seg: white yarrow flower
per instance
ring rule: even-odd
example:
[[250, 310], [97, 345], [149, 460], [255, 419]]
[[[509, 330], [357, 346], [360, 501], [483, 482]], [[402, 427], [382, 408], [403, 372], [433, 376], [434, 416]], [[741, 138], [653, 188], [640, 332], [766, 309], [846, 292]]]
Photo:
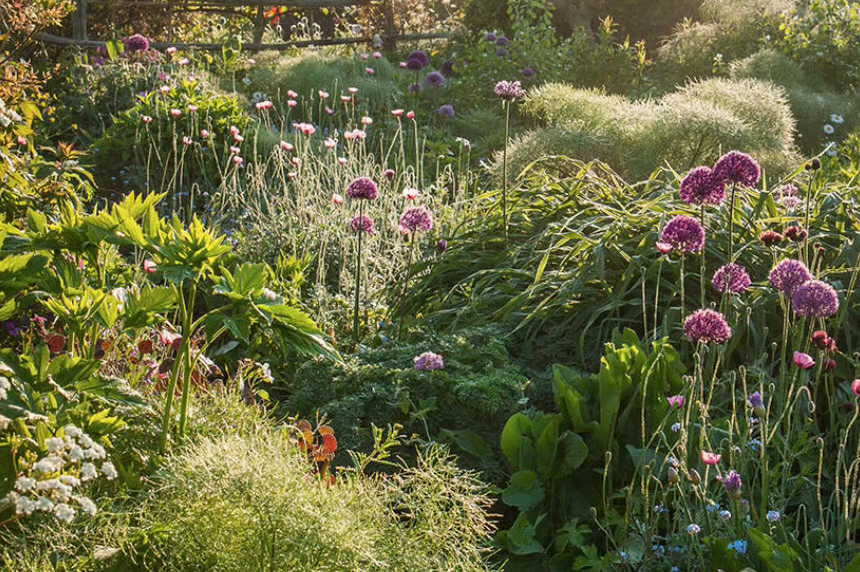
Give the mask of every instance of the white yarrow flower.
[[54, 453], [59, 452], [65, 449], [65, 443], [63, 439], [54, 437], [47, 439], [46, 444], [49, 452]]
[[39, 511], [50, 512], [54, 509], [54, 503], [49, 499], [43, 496], [39, 496], [35, 504], [35, 509]]
[[84, 459], [84, 451], [79, 445], [74, 445], [69, 452], [69, 458], [73, 461], [79, 461]]
[[54, 508], [54, 513], [58, 520], [67, 523], [71, 523], [74, 518], [75, 514], [75, 510], [67, 504], [63, 503], [59, 503]]
[[87, 497], [76, 497], [77, 501], [80, 505], [82, 512], [91, 515], [95, 515], [97, 512], [97, 507], [93, 501]]
[[87, 481], [96, 478], [98, 475], [96, 467], [93, 463], [87, 462], [82, 464], [81, 469], [81, 481]]
[[114, 466], [111, 462], [104, 462], [101, 468], [102, 472], [108, 480], [112, 480], [118, 476], [118, 472], [116, 470]]
[[79, 428], [73, 425], [69, 424], [63, 428], [64, 434], [71, 437], [76, 438], [83, 436], [83, 431]]
[[59, 471], [63, 465], [63, 460], [59, 456], [52, 455], [41, 459], [34, 464], [34, 469], [42, 473], [47, 473]]
[[18, 478], [15, 484], [16, 489], [21, 492], [26, 492], [34, 488], [37, 482], [34, 478], [23, 476]]

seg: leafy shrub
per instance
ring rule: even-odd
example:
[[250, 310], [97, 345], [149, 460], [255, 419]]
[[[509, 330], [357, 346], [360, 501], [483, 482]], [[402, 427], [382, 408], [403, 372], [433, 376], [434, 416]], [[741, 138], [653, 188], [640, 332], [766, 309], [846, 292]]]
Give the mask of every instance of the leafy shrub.
[[[744, 59], [731, 63], [730, 70], [731, 76], [736, 79], [753, 78], [772, 82], [780, 86], [785, 90], [792, 113], [797, 120], [798, 144], [806, 151], [814, 154], [819, 152], [830, 139], [838, 140], [853, 129], [857, 125], [858, 117], [856, 104], [853, 96], [839, 92], [817, 79], [815, 75], [808, 73], [797, 63], [788, 57], [772, 49], [764, 49]], [[831, 137], [824, 130], [824, 126], [829, 124], [836, 130]], [[842, 123], [835, 122], [830, 118], [835, 115], [841, 117]]]
[[725, 71], [725, 65], [734, 60], [745, 57], [754, 52], [768, 33], [775, 33], [781, 13], [795, 3], [791, 0], [705, 0], [700, 8], [701, 20], [686, 20], [680, 23], [672, 34], [666, 38], [657, 51], [661, 79], [664, 85], [683, 82], [690, 78], [705, 78]]
[[692, 83], [656, 101], [630, 102], [618, 97], [557, 84], [546, 84], [529, 92], [523, 111], [550, 127], [515, 141], [509, 150], [510, 173], [517, 173], [538, 157], [568, 149], [562, 154], [587, 160], [596, 157], [606, 161], [626, 176], [636, 179], [647, 177], [656, 165], [669, 164], [685, 170], [699, 163], [713, 162], [725, 149], [738, 148], [754, 149], [769, 173], [778, 175], [786, 172], [797, 158], [792, 141], [793, 121], [782, 91], [769, 84], [753, 80], [737, 82], [717, 78]]
[[779, 27], [780, 33], [775, 36], [777, 48], [800, 64], [807, 70], [822, 78], [837, 90], [848, 91], [860, 85], [860, 15], [854, 3], [840, 0], [812, 0], [808, 2], [797, 2], [793, 10], [785, 12]]
[[[495, 443], [507, 417], [523, 405], [527, 378], [511, 360], [497, 328], [474, 328], [452, 335], [427, 334], [408, 343], [386, 344], [350, 357], [338, 364], [309, 362], [302, 366], [288, 386], [291, 395], [285, 406], [286, 410], [310, 416], [317, 410], [327, 417], [344, 447], [366, 451], [372, 444], [372, 424], [400, 423], [408, 433], [436, 440], [444, 429], [449, 436], [460, 436], [465, 432], [478, 435], [487, 443]], [[443, 355], [445, 370], [429, 372], [415, 370], [412, 359], [426, 350]]]

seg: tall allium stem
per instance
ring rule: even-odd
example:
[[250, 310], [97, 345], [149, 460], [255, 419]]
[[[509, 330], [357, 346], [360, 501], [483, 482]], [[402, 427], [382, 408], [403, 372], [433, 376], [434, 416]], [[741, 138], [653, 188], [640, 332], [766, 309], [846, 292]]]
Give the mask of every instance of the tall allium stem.
[[680, 315], [681, 329], [683, 333], [683, 329], [685, 314], [685, 256], [682, 252], [680, 260], [680, 294], [681, 298], [680, 303]]
[[[705, 251], [704, 245], [701, 252], [700, 282], [700, 307], [705, 309], [705, 299], [706, 281], [705, 274], [706, 270]], [[700, 213], [700, 222], [703, 229], [706, 229], [705, 224], [705, 205], [702, 203]]]
[[810, 179], [807, 190], [807, 193], [805, 209], [805, 223], [804, 227], [807, 232], [807, 236], [804, 241], [804, 261], [808, 263], [808, 246], [810, 237], [809, 234], [810, 212], [811, 204], [813, 198], [812, 193], [813, 195], [814, 184], [817, 172], [817, 170], [813, 170]]
[[729, 228], [729, 251], [728, 262], [733, 262], [733, 237], [734, 215], [735, 200], [736, 184], [732, 182], [731, 187], [728, 218]]
[[[361, 261], [362, 239], [363, 229], [360, 224], [358, 231], [357, 255], [355, 281], [356, 283], [355, 289], [354, 310], [354, 338], [357, 345], [359, 341], [359, 305], [361, 273]], [[359, 200], [359, 221], [363, 221], [363, 200]]]
[[507, 245], [508, 239], [508, 231], [507, 210], [506, 206], [507, 200], [507, 153], [508, 145], [509, 123], [511, 101], [502, 101], [505, 108], [505, 137], [503, 153], [502, 208], [502, 209], [505, 245]]
[[423, 191], [423, 177], [421, 177], [420, 172], [419, 137], [417, 121], [413, 117], [414, 135], [415, 159], [415, 171], [416, 187], [421, 191]]
[[661, 284], [661, 276], [662, 268], [664, 257], [661, 255], [658, 265], [657, 280], [657, 284], [655, 289], [654, 306], [654, 329], [653, 338], [655, 342], [657, 339], [658, 310], [659, 306], [659, 296]]

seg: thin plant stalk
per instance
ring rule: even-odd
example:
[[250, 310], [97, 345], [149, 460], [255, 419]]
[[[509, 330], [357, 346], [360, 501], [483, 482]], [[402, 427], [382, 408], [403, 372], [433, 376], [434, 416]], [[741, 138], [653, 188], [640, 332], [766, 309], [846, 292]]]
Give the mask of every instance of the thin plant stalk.
[[363, 232], [363, 201], [359, 199], [359, 225], [358, 232], [357, 255], [355, 281], [354, 318], [354, 338], [357, 345], [359, 341], [359, 305], [360, 291], [361, 269], [362, 236]]
[[502, 189], [502, 212], [505, 244], [507, 245], [508, 239], [507, 203], [507, 157], [509, 129], [510, 107], [511, 105], [509, 101], [502, 101], [505, 108], [505, 138], [503, 150], [503, 166]]
[[728, 262], [733, 262], [733, 234], [734, 220], [735, 202], [736, 184], [732, 183], [731, 187], [729, 209], [728, 216], [729, 238], [729, 245]]

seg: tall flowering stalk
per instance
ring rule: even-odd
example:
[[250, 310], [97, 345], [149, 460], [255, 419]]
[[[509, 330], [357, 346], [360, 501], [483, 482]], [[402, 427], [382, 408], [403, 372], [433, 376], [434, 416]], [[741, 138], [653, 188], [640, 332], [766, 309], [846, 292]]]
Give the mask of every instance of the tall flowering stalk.
[[405, 210], [400, 219], [399, 224], [399, 229], [402, 234], [409, 236], [410, 244], [406, 278], [403, 287], [404, 294], [406, 293], [411, 276], [412, 265], [415, 247], [415, 237], [417, 232], [426, 232], [432, 229], [434, 225], [432, 213], [426, 207], [413, 207]]
[[352, 220], [351, 225], [352, 230], [357, 233], [357, 255], [355, 281], [356, 283], [354, 305], [354, 338], [357, 344], [359, 340], [359, 307], [361, 279], [361, 261], [362, 237], [364, 233], [372, 234], [374, 225], [372, 219], [364, 215], [364, 201], [375, 200], [378, 196], [378, 188], [375, 182], [367, 177], [360, 177], [351, 182], [347, 189], [347, 194], [350, 199], [357, 200], [359, 205], [359, 215]]
[[502, 99], [503, 107], [505, 111], [505, 140], [503, 149], [502, 208], [503, 222], [505, 242], [507, 245], [508, 235], [507, 206], [507, 153], [508, 147], [510, 110], [512, 102], [523, 97], [524, 92], [519, 81], [499, 81], [495, 87], [495, 94]]
[[750, 155], [737, 151], [730, 151], [719, 159], [716, 163], [713, 170], [714, 176], [726, 184], [731, 185], [730, 199], [728, 215], [729, 237], [729, 251], [728, 262], [733, 262], [734, 241], [733, 236], [735, 200], [737, 185], [752, 187], [760, 181], [761, 171], [759, 165]]
[[666, 225], [661, 233], [660, 240], [657, 244], [659, 251], [666, 254], [674, 250], [680, 252], [680, 282], [681, 304], [680, 312], [682, 323], [685, 317], [685, 254], [689, 252], [700, 252], [704, 250], [705, 238], [704, 229], [696, 219], [687, 216], [679, 215], [670, 220]]
[[[693, 168], [682, 181], [679, 190], [681, 200], [688, 205], [700, 205], [700, 223], [702, 228], [706, 228], [705, 221], [705, 205], [721, 205], [726, 197], [725, 184], [721, 178], [715, 175], [713, 170], [705, 166]], [[703, 308], [705, 304], [705, 271], [706, 265], [704, 248], [702, 252], [700, 271], [700, 303]]]

